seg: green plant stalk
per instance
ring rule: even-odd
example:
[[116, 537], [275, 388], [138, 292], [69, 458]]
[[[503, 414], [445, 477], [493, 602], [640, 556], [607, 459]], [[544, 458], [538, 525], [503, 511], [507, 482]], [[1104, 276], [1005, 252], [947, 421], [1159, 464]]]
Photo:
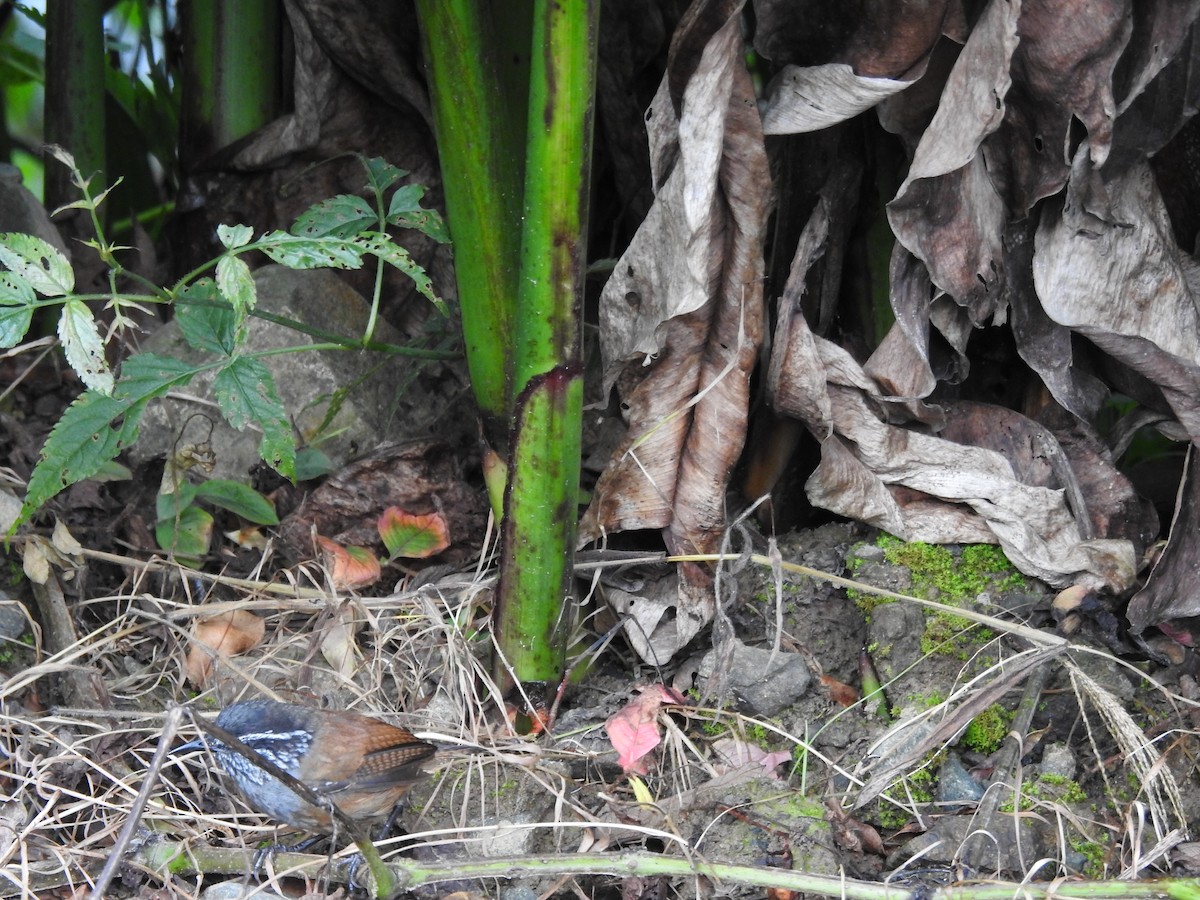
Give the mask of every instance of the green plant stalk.
[[[1152, 900], [1171, 897], [1180, 900], [1194, 900], [1200, 893], [1200, 878], [1170, 878], [1133, 881], [1128, 880], [967, 883], [934, 888], [903, 886], [771, 867], [696, 861], [659, 854], [631, 853], [612, 854], [590, 853], [428, 863], [389, 860], [390, 867], [397, 873], [397, 886], [409, 891], [419, 886], [460, 879], [546, 877], [595, 874], [622, 877], [702, 877], [726, 889], [735, 885], [771, 887], [846, 900], [983, 900], [1010, 900], [1014, 895], [1039, 900], [1068, 897], [1074, 900]], [[162, 841], [147, 843], [139, 854], [149, 868], [187, 878], [201, 871], [210, 874], [244, 874], [250, 854], [243, 850], [215, 850]], [[276, 869], [298, 868], [308, 863], [314, 872], [327, 864], [326, 857], [287, 853], [275, 857]]]
[[585, 261], [599, 0], [567, 4], [537, 0], [534, 10], [527, 127], [526, 174], [514, 370], [517, 385], [522, 388], [512, 437], [501, 546], [501, 570], [494, 622], [499, 654], [493, 675], [504, 688], [510, 676], [522, 683], [556, 685], [563, 673], [566, 636], [571, 624], [566, 605], [571, 586], [577, 520], [582, 416], [582, 376], [579, 335]]
[[183, 99], [180, 150], [185, 171], [190, 170], [196, 162], [270, 122], [277, 114], [280, 105], [279, 4], [276, 0], [189, 0], [180, 6], [183, 42]]
[[[509, 63], [507, 52], [512, 45], [522, 48], [516, 56], [523, 60], [528, 37], [521, 43], [502, 45], [494, 39], [498, 29], [490, 14], [491, 5], [471, 0], [416, 0], [430, 89], [449, 227], [454, 242], [455, 268], [467, 360], [473, 389], [484, 420], [486, 437], [498, 446], [505, 437], [512, 409], [511, 347], [514, 340], [520, 240], [519, 222], [524, 174], [524, 141], [523, 96], [504, 89], [522, 80], [501, 74]], [[517, 28], [521, 10], [506, 7], [501, 17]]]
[[538, 697], [549, 697], [563, 674], [567, 631], [571, 623], [564, 610], [573, 574], [573, 550], [577, 519], [583, 387], [581, 369], [565, 365], [533, 379], [519, 403], [505, 496], [500, 573], [493, 625], [499, 651], [493, 676], [506, 692], [513, 686], [513, 678], [525, 685], [543, 685]]
[[[45, 132], [47, 142], [66, 148], [73, 154], [82, 173], [88, 178], [106, 169], [105, 140], [104, 35], [103, 30], [104, 0], [47, 0]], [[48, 166], [45, 175], [46, 206], [53, 209], [78, 199], [70, 172], [59, 166]]]
[[528, 111], [521, 261], [514, 371], [516, 390], [523, 390], [532, 378], [578, 358], [583, 279], [585, 260], [599, 0], [568, 4], [537, 0], [534, 11]]

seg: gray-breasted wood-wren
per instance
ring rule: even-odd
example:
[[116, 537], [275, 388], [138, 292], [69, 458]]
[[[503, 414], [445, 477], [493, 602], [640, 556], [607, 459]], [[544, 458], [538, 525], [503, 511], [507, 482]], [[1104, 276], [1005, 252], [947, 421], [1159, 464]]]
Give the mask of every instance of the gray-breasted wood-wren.
[[[413, 736], [410, 732], [377, 719], [349, 711], [326, 710], [262, 699], [234, 703], [219, 714], [216, 724], [275, 765], [332, 802], [351, 820], [372, 820], [386, 817], [420, 776], [419, 764], [434, 754], [436, 747]], [[211, 737], [207, 743], [224, 771], [251, 806], [276, 820], [310, 832], [327, 834], [335, 829], [330, 809], [315, 805], [245, 755]], [[198, 739], [176, 748], [176, 753], [205, 746]]]

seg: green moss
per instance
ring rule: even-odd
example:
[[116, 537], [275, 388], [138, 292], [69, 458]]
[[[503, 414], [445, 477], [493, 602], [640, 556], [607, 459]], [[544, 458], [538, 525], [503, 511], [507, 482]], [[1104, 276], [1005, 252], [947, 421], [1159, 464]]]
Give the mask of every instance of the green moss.
[[881, 538], [878, 544], [884, 551], [885, 558], [890, 564], [906, 566], [913, 576], [913, 591], [919, 596], [953, 604], [972, 599], [987, 589], [1011, 590], [1025, 585], [1025, 581], [1014, 569], [1001, 549], [993, 545], [967, 545], [956, 554], [946, 547], [918, 542], [905, 543], [887, 535], [887, 541]]
[[997, 703], [985, 710], [970, 723], [964, 733], [961, 742], [966, 746], [981, 753], [989, 754], [998, 749], [1007, 734], [1012, 720], [1013, 714]]
[[[1087, 803], [1088, 797], [1076, 781], [1052, 774], [1042, 774], [1035, 780], [1025, 785], [1021, 793], [1021, 811], [1028, 811], [1039, 805], [1056, 804], [1066, 804], [1077, 805]], [[1013, 812], [1013, 804], [1009, 801], [999, 808], [1004, 812]]]
[[1077, 839], [1069, 842], [1072, 849], [1084, 856], [1086, 861], [1082, 874], [1087, 878], [1094, 880], [1101, 880], [1106, 874], [1106, 863], [1108, 850], [1104, 845], [1091, 841]]
[[756, 723], [747, 723], [745, 727], [745, 736], [746, 740], [764, 749], [770, 749], [771, 741], [771, 734], [762, 724]]

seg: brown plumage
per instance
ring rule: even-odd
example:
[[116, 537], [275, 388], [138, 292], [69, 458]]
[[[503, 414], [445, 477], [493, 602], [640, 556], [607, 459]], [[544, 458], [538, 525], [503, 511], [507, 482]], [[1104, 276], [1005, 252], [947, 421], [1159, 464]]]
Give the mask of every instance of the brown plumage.
[[[308, 787], [332, 801], [349, 819], [367, 821], [385, 817], [420, 776], [420, 763], [434, 754], [436, 748], [403, 729], [374, 718], [347, 711], [325, 710], [267, 700], [252, 700], [235, 704], [220, 712], [216, 724]], [[275, 819], [310, 832], [327, 833], [334, 830], [334, 820], [328, 808], [316, 806], [246, 756], [212, 738], [208, 743], [219, 763], [251, 806]], [[178, 749], [182, 750], [201, 745], [197, 740]]]

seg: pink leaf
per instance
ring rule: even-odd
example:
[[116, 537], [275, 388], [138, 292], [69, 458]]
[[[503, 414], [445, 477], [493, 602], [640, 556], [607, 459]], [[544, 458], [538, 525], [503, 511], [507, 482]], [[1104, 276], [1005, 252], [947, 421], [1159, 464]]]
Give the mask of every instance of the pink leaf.
[[605, 727], [613, 746], [618, 752], [618, 762], [626, 772], [645, 774], [647, 770], [647, 762], [644, 758], [660, 743], [661, 737], [657, 722], [657, 714], [663, 703], [680, 704], [685, 701], [678, 693], [661, 685], [655, 685], [646, 689], [607, 721]]

